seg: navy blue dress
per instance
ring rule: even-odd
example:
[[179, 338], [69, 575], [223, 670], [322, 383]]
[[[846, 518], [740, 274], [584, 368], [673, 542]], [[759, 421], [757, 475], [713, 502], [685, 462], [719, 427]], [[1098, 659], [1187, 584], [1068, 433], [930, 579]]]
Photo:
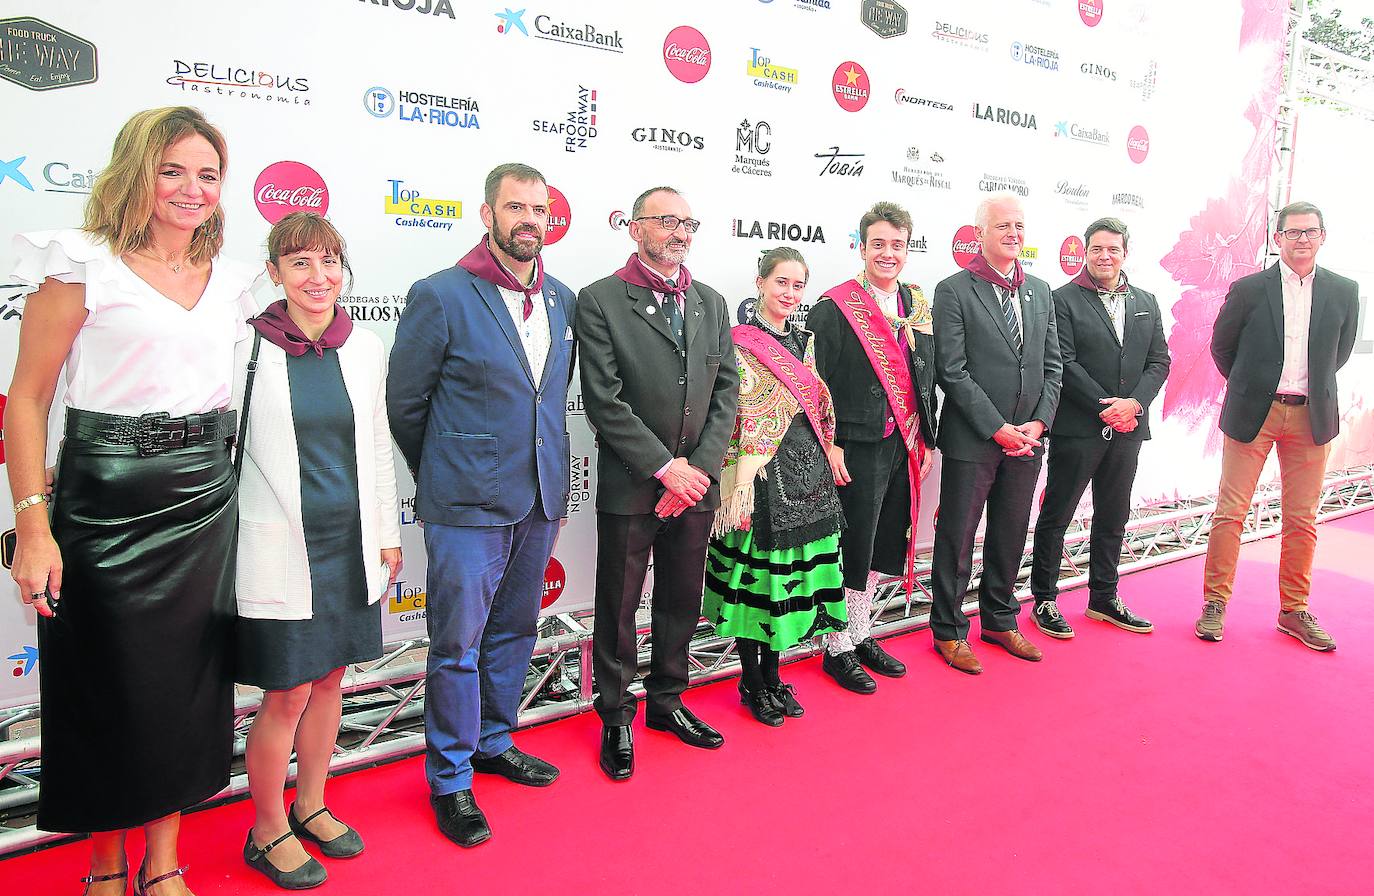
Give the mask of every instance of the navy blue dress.
[[302, 509], [313, 600], [313, 618], [301, 620], [240, 619], [238, 637], [239, 681], [268, 690], [284, 690], [318, 679], [341, 666], [378, 659], [382, 651], [380, 604], [369, 606], [362, 543], [353, 407], [346, 391], [336, 349], [326, 349], [322, 358], [313, 351], [286, 360], [300, 471]]

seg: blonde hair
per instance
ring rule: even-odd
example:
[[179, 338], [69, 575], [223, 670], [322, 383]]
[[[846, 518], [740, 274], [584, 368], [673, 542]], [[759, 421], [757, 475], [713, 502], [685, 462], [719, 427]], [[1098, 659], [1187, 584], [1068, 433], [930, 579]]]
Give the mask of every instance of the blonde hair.
[[[144, 248], [149, 243], [149, 224], [153, 216], [157, 170], [166, 149], [186, 137], [196, 135], [204, 137], [218, 154], [221, 179], [226, 172], [228, 163], [226, 142], [221, 132], [207, 121], [199, 110], [185, 106], [156, 108], [137, 113], [120, 130], [115, 140], [110, 161], [97, 179], [85, 209], [83, 230], [107, 244], [113, 254], [120, 255]], [[188, 252], [188, 260], [197, 264], [216, 258], [223, 244], [224, 216], [222, 206], [217, 206], [209, 218], [195, 230]]]

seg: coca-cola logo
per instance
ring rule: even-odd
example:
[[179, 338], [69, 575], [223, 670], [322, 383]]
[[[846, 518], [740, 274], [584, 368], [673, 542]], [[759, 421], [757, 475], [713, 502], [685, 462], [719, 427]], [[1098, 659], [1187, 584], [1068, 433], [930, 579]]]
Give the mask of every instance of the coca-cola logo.
[[962, 225], [955, 233], [952, 244], [952, 252], [954, 260], [961, 268], [967, 268], [981, 252], [981, 246], [974, 225]]
[[1149, 134], [1143, 126], [1137, 125], [1130, 130], [1127, 140], [1127, 150], [1129, 158], [1137, 164], [1144, 162], [1149, 152], [1150, 146]]
[[1071, 235], [1063, 241], [1060, 248], [1059, 259], [1061, 268], [1065, 274], [1071, 277], [1077, 274], [1083, 267], [1086, 261], [1085, 248], [1081, 239], [1075, 235]]
[[849, 61], [841, 63], [832, 76], [832, 95], [841, 108], [847, 111], [856, 112], [860, 110], [867, 104], [870, 94], [870, 82], [864, 68], [856, 62]]
[[1102, 21], [1104, 0], [1078, 0], [1078, 12], [1083, 23], [1089, 27], [1096, 27]]
[[541, 609], [547, 609], [560, 598], [566, 587], [566, 573], [562, 563], [554, 557], [550, 557], [544, 576], [543, 591], [541, 601]]
[[564, 194], [550, 183], [548, 187], [549, 199], [547, 230], [544, 245], [549, 246], [555, 244], [564, 237], [570, 228], [572, 221], [572, 216], [570, 206]]
[[255, 199], [258, 209], [268, 223], [273, 224], [292, 212], [305, 211], [325, 215], [329, 207], [329, 191], [321, 175], [307, 165], [294, 161], [280, 161], [266, 167], [258, 177], [255, 184]]
[[663, 56], [665, 64], [671, 74], [680, 81], [691, 84], [703, 80], [709, 72], [711, 64], [711, 50], [708, 42], [701, 32], [690, 26], [682, 25], [671, 30], [665, 39], [663, 46]]

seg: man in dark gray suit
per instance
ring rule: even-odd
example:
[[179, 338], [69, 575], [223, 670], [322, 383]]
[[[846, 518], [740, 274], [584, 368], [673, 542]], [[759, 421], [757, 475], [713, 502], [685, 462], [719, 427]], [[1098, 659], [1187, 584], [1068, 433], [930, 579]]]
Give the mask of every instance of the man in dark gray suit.
[[938, 283], [932, 300], [937, 380], [946, 397], [936, 440], [942, 455], [941, 487], [933, 557], [931, 629], [936, 650], [947, 663], [962, 672], [977, 674], [983, 670], [967, 641], [969, 623], [961, 608], [970, 577], [975, 536], [984, 508], [988, 511], [979, 594], [982, 640], [997, 645], [1023, 660], [1040, 661], [1042, 652], [1018, 633], [1019, 605], [1014, 594], [1043, 452], [1041, 437], [1053, 421], [1060, 394], [1062, 368], [1051, 292], [1045, 281], [1023, 274], [1018, 257], [1024, 245], [1024, 215], [1019, 199], [1011, 195], [991, 197], [978, 205], [974, 225], [982, 250], [965, 269]]
[[1065, 532], [1090, 482], [1093, 506], [1090, 541], [1088, 616], [1131, 632], [1148, 633], [1154, 626], [1127, 608], [1117, 594], [1119, 561], [1142, 441], [1150, 439], [1149, 408], [1168, 375], [1170, 359], [1156, 297], [1130, 282], [1122, 268], [1128, 254], [1129, 233], [1124, 221], [1105, 217], [1090, 224], [1084, 235], [1086, 263], [1073, 280], [1054, 291], [1055, 319], [1063, 366], [1063, 398], [1053, 422], [1044, 499], [1036, 523], [1030, 588], [1036, 603], [1031, 616], [1040, 632], [1060, 640], [1074, 637], [1074, 631], [1057, 607], [1058, 584]]
[[713, 749], [723, 744], [722, 736], [681, 704], [688, 677], [687, 648], [700, 616], [707, 542], [720, 498], [718, 480], [737, 411], [738, 381], [727, 304], [718, 292], [694, 280], [683, 264], [698, 226], [684, 197], [672, 187], [655, 187], [635, 199], [629, 230], [638, 247], [622, 269], [581, 290], [577, 314], [582, 392], [587, 416], [598, 437], [598, 546], [593, 644], [593, 670], [598, 694], [594, 705], [604, 724], [600, 764], [612, 780], [625, 780], [634, 772], [630, 725], [636, 712], [636, 699], [628, 691], [639, 667], [635, 619], [651, 553], [655, 556], [651, 668], [645, 680], [647, 726], [670, 732], [691, 746]]
[[1203, 587], [1204, 608], [1194, 630], [1201, 640], [1222, 641], [1225, 611], [1232, 592], [1244, 517], [1249, 509], [1256, 483], [1271, 449], [1278, 449], [1281, 487], [1282, 535], [1278, 581], [1280, 603], [1277, 629], [1317, 651], [1334, 651], [1336, 644], [1307, 608], [1316, 540], [1316, 517], [1331, 440], [1339, 433], [1336, 374], [1352, 354], [1358, 323], [1358, 287], [1356, 282], [1314, 264], [1325, 234], [1322, 212], [1312, 203], [1296, 202], [1279, 211], [1275, 239], [1281, 259], [1265, 270], [1234, 281], [1214, 324], [1211, 346], [1213, 359], [1228, 383], [1218, 426], [1225, 435], [1218, 497], [1209, 537]]

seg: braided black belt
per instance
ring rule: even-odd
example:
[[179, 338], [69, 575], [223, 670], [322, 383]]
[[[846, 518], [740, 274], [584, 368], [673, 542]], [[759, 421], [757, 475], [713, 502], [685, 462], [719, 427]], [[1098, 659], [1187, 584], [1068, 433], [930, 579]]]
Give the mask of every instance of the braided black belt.
[[235, 434], [237, 413], [226, 409], [174, 418], [164, 411], [134, 417], [68, 408], [66, 416], [65, 435], [71, 439], [111, 445], [132, 445], [137, 447], [139, 456], [153, 456], [172, 450], [229, 438]]

